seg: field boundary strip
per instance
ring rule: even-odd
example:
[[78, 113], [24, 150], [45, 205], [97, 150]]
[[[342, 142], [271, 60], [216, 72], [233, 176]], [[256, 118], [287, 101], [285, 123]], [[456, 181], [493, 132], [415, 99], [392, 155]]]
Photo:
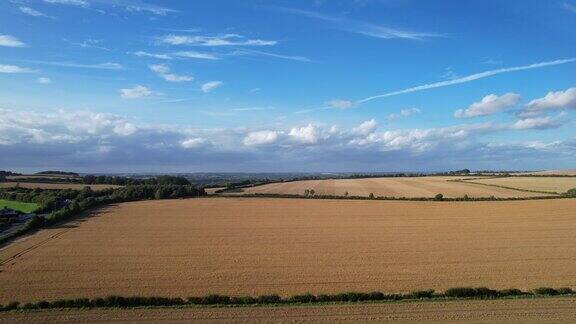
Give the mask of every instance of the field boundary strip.
[[514, 190], [523, 192], [536, 193], [555, 195], [561, 195], [562, 193], [550, 191], [542, 191], [526, 189], [513, 187], [494, 184], [491, 184], [476, 182], [474, 180], [484, 179], [505, 178], [510, 178], [508, 177], [494, 177], [490, 178], [482, 178], [466, 179], [462, 179], [446, 180], [451, 182], [468, 183], [492, 187]]
[[113, 308], [162, 307], [166, 308], [207, 306], [214, 307], [244, 307], [265, 306], [315, 305], [330, 304], [380, 302], [406, 302], [472, 300], [484, 300], [557, 297], [576, 297], [576, 292], [568, 287], [558, 288], [542, 287], [527, 291], [512, 288], [500, 290], [496, 290], [484, 287], [458, 287], [448, 289], [443, 292], [438, 293], [431, 289], [397, 294], [385, 294], [377, 291], [368, 293], [354, 292], [335, 294], [323, 294], [319, 295], [307, 294], [295, 295], [288, 297], [282, 297], [278, 295], [263, 295], [255, 297], [249, 296], [230, 296], [214, 294], [197, 297], [189, 297], [185, 299], [178, 297], [161, 297], [157, 296], [145, 297], [133, 296], [129, 297], [117, 296], [90, 299], [86, 298], [65, 299], [22, 304], [14, 301], [5, 306], [0, 305], [0, 312], [15, 311], [32, 311], [50, 309], [78, 309]]

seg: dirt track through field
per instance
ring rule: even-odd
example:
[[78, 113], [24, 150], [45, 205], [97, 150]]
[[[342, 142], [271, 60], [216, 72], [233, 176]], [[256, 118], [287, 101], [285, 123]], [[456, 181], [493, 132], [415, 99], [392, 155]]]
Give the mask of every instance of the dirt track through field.
[[526, 289], [547, 286], [576, 288], [576, 245], [573, 240], [576, 229], [576, 199], [496, 202], [418, 202], [237, 198], [206, 198], [200, 199], [149, 201], [121, 204], [103, 209], [95, 216], [40, 232], [0, 249], [0, 304], [15, 300], [23, 302], [50, 299], [105, 296], [110, 294], [135, 295], [187, 296], [214, 293], [237, 295], [316, 293], [333, 293], [351, 291], [405, 292], [431, 288], [439, 290], [459, 286], [486, 286], [499, 289], [512, 287]]
[[368, 196], [372, 192], [375, 196], [419, 198], [424, 197], [430, 198], [440, 193], [449, 198], [468, 196], [473, 197], [488, 197], [493, 196], [501, 198], [543, 196], [547, 194], [526, 192], [510, 189], [486, 186], [470, 183], [448, 181], [463, 178], [461, 177], [435, 177], [406, 177], [396, 178], [392, 177], [382, 178], [342, 179], [310, 180], [268, 184], [244, 189], [244, 193], [251, 194], [257, 193], [274, 194], [294, 194], [303, 195], [306, 189], [314, 189], [316, 195], [330, 195], [343, 196], [347, 193], [351, 196]]
[[110, 309], [49, 311], [17, 313], [0, 313], [0, 323], [24, 322], [29, 323], [76, 323], [99, 322], [157, 322], [184, 323], [197, 322], [240, 323], [253, 322], [257, 323], [298, 322], [330, 323], [351, 322], [377, 322], [412, 323], [416, 322], [435, 323], [460, 322], [487, 323], [508, 323], [512, 322], [533, 323], [549, 322], [558, 323], [572, 323], [576, 321], [576, 298], [541, 298], [537, 299], [446, 301], [330, 305], [316, 306], [249, 307], [231, 308], [194, 308], [172, 309]]

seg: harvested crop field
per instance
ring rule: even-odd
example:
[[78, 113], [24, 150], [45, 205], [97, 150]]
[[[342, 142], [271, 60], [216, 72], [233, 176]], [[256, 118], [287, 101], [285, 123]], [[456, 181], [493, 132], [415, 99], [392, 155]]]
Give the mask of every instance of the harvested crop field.
[[420, 202], [242, 198], [205, 198], [199, 199], [148, 201], [121, 204], [105, 208], [92, 217], [42, 231], [0, 249], [0, 304], [15, 300], [23, 302], [47, 299], [106, 296], [111, 294], [132, 295], [188, 296], [215, 293], [238, 295], [317, 293], [333, 293], [351, 291], [405, 292], [432, 288], [438, 290], [460, 286], [486, 286], [499, 289], [512, 287], [530, 289], [542, 286], [576, 286], [576, 246], [573, 241], [576, 230], [576, 199], [491, 202]]
[[433, 177], [415, 177], [344, 179], [309, 180], [268, 184], [244, 189], [244, 193], [251, 194], [257, 193], [268, 194], [293, 194], [304, 195], [305, 189], [313, 189], [316, 195], [325, 195], [344, 196], [346, 192], [351, 196], [362, 196], [367, 197], [371, 192], [376, 196], [418, 198], [424, 197], [430, 198], [440, 193], [447, 197], [453, 198], [466, 196], [473, 197], [488, 197], [493, 196], [501, 198], [542, 196], [546, 194], [525, 192], [516, 190], [478, 185], [473, 183], [454, 182], [449, 180], [461, 179], [463, 177], [445, 177], [435, 176]]
[[441, 323], [452, 322], [495, 323], [518, 322], [531, 323], [536, 322], [573, 323], [576, 319], [576, 298], [565, 298], [512, 299], [506, 300], [483, 300], [383, 303], [350, 304], [314, 306], [261, 307], [207, 308], [155, 309], [105, 309], [83, 310], [59, 310], [34, 312], [0, 313], [0, 323], [24, 322], [29, 323], [72, 323], [95, 322], [200, 322], [236, 323], [257, 322], [312, 322], [316, 323], [353, 322], [392, 322], [397, 323], [434, 322]]
[[576, 188], [576, 177], [524, 177], [510, 177], [490, 178], [469, 180], [468, 182], [480, 183], [485, 184], [510, 187], [525, 190], [562, 193], [568, 191], [569, 189]]
[[35, 189], [33, 188], [48, 189], [69, 189], [80, 190], [85, 187], [89, 187], [93, 190], [100, 190], [112, 188], [117, 188], [122, 186], [103, 184], [94, 184], [90, 185], [86, 184], [64, 183], [46, 183], [38, 182], [40, 183], [20, 182], [0, 182], [0, 188], [10, 188], [15, 187], [26, 188]]

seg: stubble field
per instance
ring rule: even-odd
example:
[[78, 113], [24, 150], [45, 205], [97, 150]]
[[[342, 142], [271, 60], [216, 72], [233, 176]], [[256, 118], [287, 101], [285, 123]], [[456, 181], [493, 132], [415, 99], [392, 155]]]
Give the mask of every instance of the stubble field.
[[391, 177], [381, 178], [343, 179], [309, 180], [268, 184], [244, 189], [244, 193], [251, 194], [259, 193], [264, 194], [294, 194], [303, 195], [306, 189], [313, 189], [317, 195], [323, 195], [344, 196], [346, 192], [351, 196], [362, 196], [367, 197], [371, 192], [376, 196], [418, 198], [430, 198], [440, 193], [449, 198], [462, 197], [466, 194], [470, 197], [488, 197], [493, 196], [501, 198], [544, 196], [547, 194], [526, 192], [510, 189], [494, 187], [488, 187], [472, 183], [453, 182], [448, 180], [462, 179], [462, 177], [451, 177], [431, 176], [429, 177], [403, 177], [395, 178]]
[[111, 294], [148, 296], [153, 295], [184, 297], [212, 293], [239, 295], [317, 293], [334, 293], [352, 291], [406, 292], [421, 289], [443, 289], [459, 286], [486, 286], [499, 289], [512, 287], [530, 289], [542, 286], [576, 286], [576, 247], [574, 243], [576, 199], [493, 202], [419, 202], [312, 200], [249, 198], [207, 198], [203, 199], [149, 201], [120, 204], [101, 210], [97, 215], [58, 227], [45, 230], [0, 249], [0, 303], [17, 300], [22, 302], [66, 298], [106, 296]]
[[576, 188], [576, 177], [526, 177], [511, 177], [491, 178], [470, 180], [470, 182], [492, 185], [503, 186], [525, 190], [559, 193], [563, 193], [573, 188]]

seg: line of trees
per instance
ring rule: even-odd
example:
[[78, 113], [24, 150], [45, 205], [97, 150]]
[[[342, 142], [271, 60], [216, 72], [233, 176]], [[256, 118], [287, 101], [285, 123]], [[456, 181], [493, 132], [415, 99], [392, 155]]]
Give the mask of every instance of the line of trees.
[[318, 295], [308, 294], [295, 295], [284, 298], [276, 294], [253, 297], [249, 296], [230, 296], [215, 294], [197, 297], [190, 297], [186, 299], [169, 297], [144, 297], [134, 296], [130, 297], [114, 296], [90, 299], [86, 298], [66, 299], [51, 301], [41, 301], [34, 303], [21, 304], [17, 302], [12, 302], [5, 306], [0, 305], [0, 311], [66, 308], [85, 308], [116, 307], [121, 308], [155, 306], [211, 305], [250, 305], [281, 304], [298, 304], [340, 302], [391, 301], [438, 299], [493, 299], [517, 297], [528, 297], [574, 295], [575, 291], [567, 287], [558, 289], [547, 287], [543, 287], [528, 291], [523, 291], [519, 289], [510, 289], [496, 290], [484, 287], [456, 287], [440, 293], [430, 290], [424, 290], [401, 294], [386, 294], [378, 291], [369, 293], [353, 292], [334, 294], [322, 294]]

